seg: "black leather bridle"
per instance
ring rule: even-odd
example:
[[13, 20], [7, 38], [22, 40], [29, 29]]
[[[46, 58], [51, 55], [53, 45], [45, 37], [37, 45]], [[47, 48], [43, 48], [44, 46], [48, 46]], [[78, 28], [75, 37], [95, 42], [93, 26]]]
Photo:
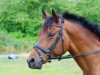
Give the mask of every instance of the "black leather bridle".
[[[46, 58], [47, 55], [49, 58], [48, 62], [51, 62], [51, 59], [58, 59], [58, 60], [70, 58], [76, 58], [90, 55], [95, 54], [100, 52], [100, 50], [94, 51], [95, 52], [90, 52], [85, 54], [81, 54], [74, 56], [70, 55], [62, 56], [64, 51], [64, 38], [63, 34], [64, 22], [64, 18], [63, 17], [59, 18], [61, 19], [61, 24], [56, 26], [55, 24], [55, 27], [59, 27], [60, 29], [60, 30], [53, 44], [51, 45], [49, 50], [47, 50], [47, 49], [43, 47], [38, 44], [36, 44], [33, 48], [35, 49], [42, 61], [46, 61]], [[53, 57], [51, 56], [53, 53], [61, 37], [62, 41], [62, 55], [61, 56]], [[45, 56], [42, 56], [40, 52], [39, 51], [39, 50], [43, 52], [46, 56]]]

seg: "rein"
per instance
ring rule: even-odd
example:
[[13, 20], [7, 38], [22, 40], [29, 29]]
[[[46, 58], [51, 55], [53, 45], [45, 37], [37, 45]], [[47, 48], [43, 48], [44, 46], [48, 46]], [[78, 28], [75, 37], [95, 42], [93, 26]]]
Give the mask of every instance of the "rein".
[[[60, 29], [60, 30], [56, 38], [54, 43], [51, 45], [49, 50], [47, 50], [47, 49], [43, 47], [38, 44], [37, 44], [32, 48], [36, 48], [35, 49], [42, 61], [46, 61], [45, 58], [45, 56], [42, 56], [39, 52], [38, 50], [42, 51], [45, 55], [46, 53], [46, 56], [50, 57], [49, 58], [48, 62], [51, 62], [51, 59], [58, 59], [58, 60], [72, 58], [77, 58], [86, 56], [95, 54], [100, 52], [100, 50], [94, 51], [95, 52], [90, 52], [85, 54], [81, 54], [74, 56], [70, 55], [62, 56], [64, 51], [64, 40], [63, 31], [64, 23], [63, 25], [64, 21], [64, 19], [65, 18], [61, 17], [61, 22], [60, 26], [56, 26], [54, 27], [59, 27]], [[55, 57], [51, 57], [51, 56], [55, 49], [61, 37], [62, 41], [62, 55], [60, 56]]]

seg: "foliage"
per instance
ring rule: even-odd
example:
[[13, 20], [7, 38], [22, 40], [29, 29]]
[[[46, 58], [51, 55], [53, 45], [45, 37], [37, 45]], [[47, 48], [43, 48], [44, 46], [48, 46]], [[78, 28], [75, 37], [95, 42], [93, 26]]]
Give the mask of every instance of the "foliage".
[[[64, 11], [68, 11], [72, 13], [78, 14], [79, 15], [84, 16], [88, 19], [93, 21], [97, 23], [100, 23], [100, 14], [99, 16], [100, 12], [100, 0], [77, 0], [76, 2], [72, 2], [72, 0], [0, 0], [0, 32], [2, 31], [4, 31], [4, 33], [6, 33], [12, 37], [8, 38], [7, 37], [9, 36], [5, 36], [2, 38], [7, 40], [4, 40], [0, 41], [1, 44], [2, 42], [2, 47], [5, 46], [3, 43], [4, 42], [10, 44], [11, 42], [15, 49], [15, 44], [20, 45], [18, 46], [23, 46], [21, 45], [25, 42], [20, 42], [23, 40], [27, 42], [35, 43], [37, 40], [38, 33], [41, 28], [44, 21], [42, 16], [41, 9], [44, 8], [50, 15], [51, 10], [54, 9], [57, 13], [61, 15], [62, 12]], [[0, 35], [0, 37], [2, 37], [1, 32]], [[16, 39], [13, 39], [14, 38]], [[9, 43], [8, 42], [9, 40]]]
[[87, 0], [76, 2], [73, 3], [68, 0], [64, 0], [60, 1], [56, 0], [0, 0], [1, 3], [0, 4], [1, 5], [0, 8], [1, 12], [0, 13], [0, 26], [1, 24], [0, 28], [3, 29], [7, 30], [9, 32], [19, 32], [26, 35], [29, 34], [27, 35], [36, 36], [37, 34], [37, 33], [41, 27], [43, 22], [41, 11], [42, 8], [46, 9], [50, 14], [51, 9], [55, 9], [58, 13], [60, 13], [64, 10], [71, 11], [69, 12], [80, 14], [78, 15], [82, 15], [89, 18], [90, 19], [95, 21], [99, 23], [100, 21], [100, 15], [99, 17], [100, 7], [99, 9], [100, 5], [99, 6], [100, 1], [98, 0]]
[[[13, 34], [10, 35], [6, 33], [2, 32], [0, 32], [0, 53], [17, 53], [28, 52], [30, 52], [28, 51], [32, 49], [32, 45], [34, 45], [35, 41], [33, 42], [28, 42], [28, 39], [27, 41], [24, 41], [26, 40], [19, 38], [21, 39], [12, 38], [11, 35]], [[28, 38], [29, 39], [31, 38]], [[35, 39], [33, 39], [33, 40], [34, 40]], [[31, 39], [31, 40], [32, 40], [32, 39]]]

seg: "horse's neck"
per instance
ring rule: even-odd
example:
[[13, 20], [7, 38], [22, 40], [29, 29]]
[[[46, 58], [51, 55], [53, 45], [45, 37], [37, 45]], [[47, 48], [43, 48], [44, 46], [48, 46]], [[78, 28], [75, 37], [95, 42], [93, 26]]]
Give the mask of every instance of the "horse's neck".
[[93, 33], [87, 29], [80, 25], [76, 23], [68, 21], [64, 21], [66, 22], [65, 25], [66, 23], [65, 27], [70, 40], [71, 40], [72, 43], [77, 47], [80, 52], [85, 53], [86, 51], [89, 52], [93, 51], [98, 50], [100, 49], [100, 42], [98, 37]]
[[[73, 22], [67, 21], [65, 21], [65, 25], [66, 23], [65, 27], [68, 35], [71, 41], [71, 46], [69, 52], [73, 55], [77, 55], [91, 52], [96, 50], [100, 50], [100, 42], [94, 34], [95, 33], [93, 33], [87, 29], [85, 28], [80, 25]], [[92, 55], [90, 55], [85, 57], [81, 57], [77, 59], [75, 59], [76, 61], [82, 69], [85, 69], [83, 68], [88, 69], [90, 65], [92, 67], [96, 66], [92, 64], [99, 62], [100, 62], [100, 60], [98, 61], [94, 60], [97, 59], [99, 55], [98, 54], [94, 56]]]

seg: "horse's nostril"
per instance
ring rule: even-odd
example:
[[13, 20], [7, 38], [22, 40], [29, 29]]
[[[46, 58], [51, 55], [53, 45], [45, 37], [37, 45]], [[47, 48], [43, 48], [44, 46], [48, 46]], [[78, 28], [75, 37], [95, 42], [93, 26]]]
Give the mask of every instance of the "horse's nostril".
[[30, 62], [35, 62], [35, 59], [33, 58], [31, 58]]

